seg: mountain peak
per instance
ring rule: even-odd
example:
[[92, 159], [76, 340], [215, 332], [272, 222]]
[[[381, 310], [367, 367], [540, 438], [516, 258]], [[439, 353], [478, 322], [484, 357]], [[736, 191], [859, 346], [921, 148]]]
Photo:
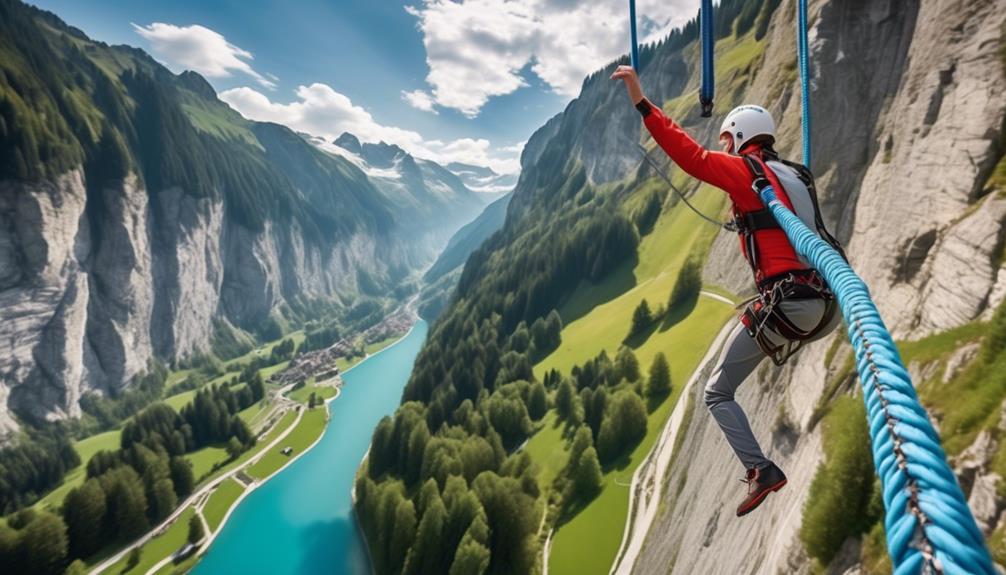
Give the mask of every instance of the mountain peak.
[[460, 162], [451, 162], [444, 167], [456, 173], [463, 172], [468, 172], [479, 177], [490, 177], [496, 176], [500, 175], [491, 168], [487, 166], [481, 166]]
[[186, 70], [178, 75], [178, 79], [186, 88], [199, 95], [211, 100], [217, 100], [217, 93], [210, 83], [201, 75], [194, 71], [190, 70]]
[[338, 138], [333, 141], [334, 144], [343, 148], [355, 154], [360, 155], [362, 152], [362, 147], [358, 138], [354, 135], [348, 132], [343, 132]]

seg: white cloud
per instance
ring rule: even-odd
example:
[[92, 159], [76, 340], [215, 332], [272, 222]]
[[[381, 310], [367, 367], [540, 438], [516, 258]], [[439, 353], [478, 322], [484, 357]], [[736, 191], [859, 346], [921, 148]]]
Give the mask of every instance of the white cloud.
[[434, 101], [432, 97], [428, 92], [421, 90], [417, 90], [410, 92], [402, 91], [401, 94], [403, 100], [411, 106], [422, 111], [430, 112], [434, 114], [438, 114], [434, 107]]
[[428, 159], [444, 164], [454, 161], [489, 167], [502, 174], [511, 174], [519, 171], [519, 153], [523, 144], [495, 150], [488, 139], [463, 138], [447, 142], [439, 140], [426, 140], [418, 132], [380, 124], [363, 108], [353, 104], [349, 98], [325, 84], [317, 83], [308, 86], [299, 86], [296, 92], [297, 100], [286, 104], [272, 101], [264, 94], [252, 88], [244, 87], [223, 91], [218, 97], [249, 119], [279, 123], [298, 131], [330, 141], [345, 132], [352, 133], [365, 142], [384, 141], [401, 147], [416, 157]]
[[[625, 0], [598, 0], [590, 3], [567, 0], [422, 0], [422, 6], [406, 6], [407, 11], [418, 19], [417, 26], [423, 35], [430, 70], [427, 79], [433, 100], [437, 105], [456, 109], [470, 117], [476, 117], [489, 98], [511, 93], [528, 84], [521, 72], [527, 67], [557, 93], [570, 98], [578, 94], [583, 78], [629, 50], [628, 11]], [[637, 13], [642, 42], [655, 40], [695, 15], [699, 0], [639, 0]]]
[[156, 22], [145, 26], [132, 24], [136, 32], [150, 42], [152, 51], [177, 71], [192, 70], [211, 78], [230, 77], [234, 71], [245, 74], [253, 78], [261, 85], [270, 89], [275, 89], [277, 77], [271, 74], [263, 75], [254, 70], [248, 62], [253, 60], [253, 54], [228, 42], [224, 36], [208, 28], [198, 25], [181, 27], [170, 24]]

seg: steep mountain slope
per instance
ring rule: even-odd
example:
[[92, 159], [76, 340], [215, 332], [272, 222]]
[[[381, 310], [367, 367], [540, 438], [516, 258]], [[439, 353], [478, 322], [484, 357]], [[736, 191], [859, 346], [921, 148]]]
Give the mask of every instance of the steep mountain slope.
[[424, 274], [423, 279], [426, 284], [421, 293], [418, 310], [426, 318], [435, 318], [445, 306], [457, 283], [463, 265], [471, 253], [475, 250], [494, 233], [502, 227], [505, 220], [507, 210], [512, 194], [508, 192], [485, 207], [480, 215], [457, 231], [433, 264]]
[[[174, 75], [138, 49], [95, 42], [52, 15], [10, 0], [0, 1], [0, 317], [0, 434], [16, 427], [10, 411], [33, 421], [77, 415], [83, 393], [118, 394], [154, 360], [172, 362], [210, 351], [215, 337], [244, 332], [275, 332], [281, 325], [315, 316], [326, 306], [347, 306], [365, 297], [383, 297], [434, 258], [450, 234], [477, 212], [482, 204], [453, 175], [449, 189], [435, 189], [444, 218], [415, 222], [402, 217], [402, 209], [351, 161], [325, 153], [284, 127], [248, 121], [218, 100], [210, 84], [193, 72]], [[450, 173], [434, 165], [422, 165], [422, 172]]]
[[507, 194], [488, 205], [478, 217], [458, 230], [450, 240], [444, 250], [430, 268], [424, 275], [424, 281], [433, 282], [449, 272], [462, 265], [469, 254], [500, 228], [504, 223], [507, 207], [512, 196]]
[[352, 134], [344, 133], [332, 143], [340, 149], [334, 150], [327, 146], [321, 147], [350, 159], [367, 174], [369, 179], [383, 195], [395, 211], [398, 226], [407, 230], [424, 230], [434, 228], [442, 232], [436, 240], [445, 242], [457, 228], [459, 223], [470, 222], [484, 207], [487, 196], [473, 192], [455, 173], [431, 161], [415, 158], [397, 146], [385, 143], [362, 143]]
[[[842, 333], [809, 347], [783, 369], [766, 366], [740, 390], [756, 432], [791, 478], [787, 491], [744, 520], [733, 517], [742, 470], [702, 405], [702, 383], [712, 369], [710, 347], [731, 310], [705, 295], [670, 310], [663, 307], [689, 254], [705, 263], [702, 273], [708, 291], [747, 292], [750, 274], [731, 235], [719, 234], [683, 209], [640, 157], [636, 142], [653, 147], [621, 87], [608, 81], [613, 64], [586, 79], [580, 96], [530, 139], [522, 157], [522, 172], [503, 227], [469, 257], [451, 303], [432, 328], [397, 415], [382, 422], [357, 485], [358, 510], [380, 573], [419, 572], [427, 565], [492, 573], [532, 572], [606, 574], [618, 557], [621, 537], [643, 538], [621, 572], [740, 573], [810, 572], [813, 565], [839, 572], [860, 562], [865, 571], [883, 572], [883, 539], [865, 442], [856, 441], [865, 425]], [[1004, 201], [999, 186], [1004, 144], [1004, 27], [1004, 2], [812, 2], [816, 172], [827, 222], [849, 244], [851, 260], [870, 285], [887, 320], [902, 338], [934, 337], [913, 344], [925, 386], [940, 385], [939, 367], [971, 365], [961, 351], [1002, 326], [973, 323], [1001, 302]], [[713, 143], [721, 116], [743, 100], [764, 103], [779, 120], [779, 151], [795, 159], [800, 141], [793, 26], [794, 2], [722, 2], [717, 10], [717, 119], [700, 120], [697, 106], [698, 62], [695, 22], [640, 53], [646, 93], [702, 142]], [[1002, 540], [1006, 528], [995, 526], [1004, 503], [995, 493], [1002, 460], [996, 453], [1002, 379], [971, 376], [923, 394], [937, 418], [952, 425], [943, 431], [951, 454], [972, 462], [961, 478], [967, 492], [981, 501], [989, 530]], [[641, 483], [633, 509], [653, 508], [653, 524], [627, 529], [630, 479], [637, 468], [654, 468], [647, 454], [653, 445], [672, 457], [667, 475]], [[723, 197], [669, 167], [670, 176], [708, 213], [721, 213]], [[655, 364], [658, 351], [669, 357], [672, 393], [654, 399], [643, 371]], [[613, 455], [610, 438], [621, 429], [639, 429], [633, 395], [647, 401], [642, 430]], [[679, 397], [682, 416], [677, 442], [659, 433]], [[964, 414], [947, 397], [972, 392], [979, 406]], [[822, 508], [842, 513], [840, 522], [822, 511], [803, 516], [810, 492]], [[977, 457], [960, 451], [980, 439]], [[539, 385], [545, 388], [549, 403], [541, 407]], [[683, 392], [694, 371], [697, 385]], [[559, 338], [549, 330], [561, 321]]]

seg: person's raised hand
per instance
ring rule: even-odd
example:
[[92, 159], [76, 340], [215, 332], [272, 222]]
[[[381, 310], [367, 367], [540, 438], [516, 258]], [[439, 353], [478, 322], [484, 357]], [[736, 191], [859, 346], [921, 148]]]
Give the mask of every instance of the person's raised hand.
[[633, 67], [626, 65], [620, 65], [615, 70], [611, 76], [611, 80], [622, 80], [624, 83], [630, 98], [633, 104], [637, 104], [644, 99], [644, 97], [638, 77]]

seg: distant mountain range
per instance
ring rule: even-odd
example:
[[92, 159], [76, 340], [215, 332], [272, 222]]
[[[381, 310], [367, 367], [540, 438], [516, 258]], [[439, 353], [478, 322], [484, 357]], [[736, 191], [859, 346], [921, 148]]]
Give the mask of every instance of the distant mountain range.
[[489, 197], [474, 192], [448, 169], [385, 144], [361, 144], [349, 135], [339, 140], [356, 152], [315, 142], [280, 125], [247, 120], [217, 98], [214, 89], [196, 72], [172, 73], [140, 49], [95, 42], [54, 15], [13, 0], [0, 0], [0, 311], [0, 435], [17, 427], [12, 411], [28, 422], [80, 415], [80, 399], [89, 393], [118, 394], [155, 360], [171, 363], [214, 351], [219, 343], [316, 319], [319, 309], [345, 309], [368, 298], [401, 298], [408, 282], [435, 259], [452, 234], [481, 211]]

